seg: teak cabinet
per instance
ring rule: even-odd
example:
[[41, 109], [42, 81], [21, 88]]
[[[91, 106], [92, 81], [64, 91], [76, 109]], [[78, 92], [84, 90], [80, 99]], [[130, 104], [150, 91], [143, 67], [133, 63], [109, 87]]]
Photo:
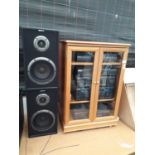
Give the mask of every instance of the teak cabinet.
[[64, 130], [64, 132], [68, 132], [80, 130], [110, 126], [116, 125], [119, 119], [118, 115], [119, 105], [121, 95], [123, 80], [123, 78], [127, 60], [129, 44], [125, 44], [94, 42], [73, 41], [67, 40], [61, 42], [61, 48], [60, 48], [62, 56], [64, 55], [64, 62], [62, 63], [63, 69], [62, 77], [63, 79], [63, 86], [62, 90], [63, 96], [62, 103], [60, 108], [61, 118]]

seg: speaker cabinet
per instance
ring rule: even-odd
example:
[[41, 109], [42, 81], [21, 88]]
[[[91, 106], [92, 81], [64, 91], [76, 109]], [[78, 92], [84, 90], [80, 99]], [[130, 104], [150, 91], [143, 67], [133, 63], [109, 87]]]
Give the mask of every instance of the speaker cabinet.
[[31, 29], [22, 29], [23, 45], [24, 50], [25, 76], [25, 80], [26, 88], [29, 89], [34, 89], [51, 88], [57, 88], [58, 86], [58, 36], [58, 32], [54, 31], [45, 30]]
[[24, 122], [24, 117], [23, 104], [23, 97], [22, 99], [23, 96], [21, 90], [19, 93], [19, 145], [20, 143], [20, 142], [23, 130]]
[[57, 91], [59, 90], [55, 89], [38, 90], [40, 89], [36, 90], [33, 90], [27, 91], [27, 105], [28, 117], [28, 121], [29, 137], [32, 137], [45, 135], [57, 133], [57, 99], [58, 101]]

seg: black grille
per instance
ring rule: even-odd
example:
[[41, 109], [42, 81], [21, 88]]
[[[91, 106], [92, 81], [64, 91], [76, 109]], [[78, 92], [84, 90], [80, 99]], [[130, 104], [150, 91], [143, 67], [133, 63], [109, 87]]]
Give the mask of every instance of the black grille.
[[35, 130], [40, 131], [44, 131], [50, 129], [53, 125], [55, 121], [54, 115], [50, 112], [46, 111], [44, 111], [40, 112], [42, 111], [39, 112], [34, 114], [32, 118], [32, 125]]
[[33, 80], [35, 83], [42, 84], [50, 83], [54, 77], [55, 75], [55, 68], [52, 64], [45, 60], [41, 60], [37, 61], [34, 61], [36, 62], [32, 63], [29, 69], [29, 73], [31, 80]]

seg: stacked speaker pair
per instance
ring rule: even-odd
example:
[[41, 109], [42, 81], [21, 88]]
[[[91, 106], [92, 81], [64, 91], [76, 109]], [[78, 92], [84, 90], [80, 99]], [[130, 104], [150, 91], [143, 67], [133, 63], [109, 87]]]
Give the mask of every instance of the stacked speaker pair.
[[38, 136], [52, 134], [57, 132], [57, 116], [58, 88], [58, 43], [59, 41], [58, 36], [58, 32], [54, 31], [45, 30], [31, 29], [23, 29], [22, 32], [24, 52], [25, 79], [25, 83], [27, 92], [26, 94], [27, 98], [27, 102], [28, 124], [28, 129], [29, 137], [33, 137]]

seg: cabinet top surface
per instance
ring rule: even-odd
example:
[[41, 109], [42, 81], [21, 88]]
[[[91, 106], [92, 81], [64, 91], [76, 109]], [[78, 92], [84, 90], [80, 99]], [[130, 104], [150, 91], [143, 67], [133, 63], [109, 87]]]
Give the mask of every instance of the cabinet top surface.
[[95, 45], [99, 46], [100, 44], [100, 46], [104, 45], [113, 46], [117, 46], [128, 47], [132, 45], [130, 44], [120, 43], [116, 43], [104, 42], [100, 42], [86, 41], [72, 40], [63, 40], [60, 42], [66, 43], [70, 45], [84, 44], [91, 45]]

